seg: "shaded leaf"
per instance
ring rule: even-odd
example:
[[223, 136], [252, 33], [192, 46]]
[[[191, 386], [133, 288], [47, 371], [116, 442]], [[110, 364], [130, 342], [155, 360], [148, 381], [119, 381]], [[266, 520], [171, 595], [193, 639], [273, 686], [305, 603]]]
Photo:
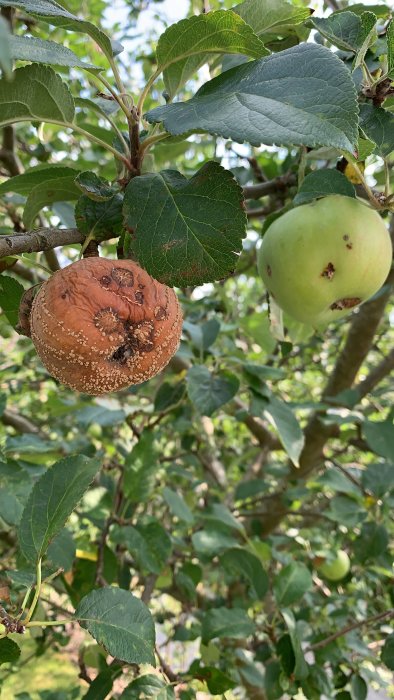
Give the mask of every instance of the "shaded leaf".
[[96, 676], [89, 686], [87, 693], [83, 697], [84, 700], [105, 700], [108, 696], [112, 689], [114, 680], [114, 674], [113, 670], [109, 669], [105, 669]]
[[156, 51], [158, 64], [158, 69], [164, 71], [164, 80], [167, 91], [172, 97], [197, 70], [203, 64], [208, 60], [211, 54], [218, 53], [226, 53], [245, 54], [254, 58], [258, 58], [269, 53], [261, 41], [254, 33], [251, 27], [233, 11], [220, 10], [190, 17], [170, 26], [159, 38]]
[[263, 599], [269, 589], [269, 582], [268, 577], [259, 559], [245, 548], [237, 547], [226, 550], [221, 556], [220, 560], [224, 568], [246, 578], [251, 585], [259, 599]]
[[372, 450], [394, 463], [394, 426], [391, 420], [387, 420], [379, 422], [365, 421], [362, 428], [365, 437]]
[[204, 680], [209, 690], [212, 695], [222, 695], [228, 690], [235, 688], [237, 684], [225, 673], [213, 666], [199, 666], [197, 661], [189, 668], [189, 673], [200, 680]]
[[227, 372], [219, 372], [214, 375], [204, 365], [196, 365], [188, 370], [186, 379], [187, 383], [187, 389], [189, 397], [199, 412], [203, 415], [211, 416], [213, 412], [233, 398], [237, 392], [239, 387], [239, 379], [234, 375]]
[[254, 633], [255, 625], [251, 618], [248, 616], [246, 611], [240, 608], [232, 608], [220, 607], [206, 611], [202, 620], [202, 640], [205, 645], [211, 639], [228, 637], [231, 638], [244, 638]]
[[164, 382], [159, 388], [155, 396], [154, 405], [155, 411], [161, 412], [166, 411], [170, 408], [176, 406], [183, 399], [185, 392], [185, 387], [183, 382], [180, 382], [174, 385], [168, 382]]
[[265, 407], [264, 412], [267, 418], [276, 429], [280, 440], [290, 458], [295, 465], [299, 467], [299, 458], [303, 448], [305, 440], [303, 432], [292, 410], [288, 407], [286, 403], [271, 395], [268, 402]]
[[378, 37], [376, 26], [377, 18], [374, 13], [367, 11], [362, 13], [360, 17], [361, 21], [361, 29], [359, 39], [362, 42], [356, 55], [353, 65], [353, 70], [361, 66], [365, 58], [365, 56], [369, 48], [374, 44]]
[[164, 486], [163, 492], [163, 496], [169, 507], [174, 516], [183, 521], [191, 525], [194, 521], [194, 515], [185, 501], [177, 492], [170, 489]]
[[0, 0], [0, 7], [7, 7], [6, 6], [18, 8], [38, 19], [67, 30], [84, 33], [90, 35], [102, 49], [107, 57], [111, 58], [114, 53], [112, 48], [110, 39], [99, 29], [93, 24], [77, 17], [53, 0]]
[[360, 561], [364, 562], [368, 560], [373, 560], [386, 552], [389, 542], [389, 538], [387, 530], [383, 525], [373, 522], [367, 522], [362, 525], [360, 534], [355, 543], [354, 548]]
[[50, 182], [54, 180], [68, 176], [75, 176], [79, 171], [71, 167], [55, 164], [48, 165], [46, 164], [33, 167], [26, 170], [23, 174], [17, 175], [6, 180], [0, 184], [0, 195], [10, 192], [14, 192], [26, 196], [28, 196], [32, 189], [39, 184]]
[[367, 685], [365, 681], [361, 676], [357, 674], [353, 674], [351, 680], [351, 692], [352, 700], [366, 700], [368, 693], [368, 689]]
[[78, 229], [87, 235], [94, 234], [95, 239], [99, 241], [102, 234], [108, 237], [108, 233], [112, 233], [114, 237], [120, 235], [123, 229], [122, 218], [123, 195], [117, 194], [104, 201], [95, 201], [89, 196], [83, 195], [79, 197], [75, 211], [75, 217]]
[[121, 589], [108, 587], [103, 589], [93, 590], [80, 601], [74, 615], [82, 627], [88, 630], [95, 640], [103, 646], [109, 654], [127, 663], [149, 663], [155, 665], [154, 649], [155, 637], [155, 631], [152, 617], [147, 607], [137, 598], [128, 591]]
[[283, 568], [275, 578], [274, 583], [274, 591], [276, 600], [279, 606], [288, 606], [299, 600], [312, 586], [312, 577], [309, 571], [305, 565], [294, 562]]
[[98, 202], [106, 201], [112, 198], [116, 192], [115, 188], [106, 180], [98, 176], [93, 171], [85, 171], [78, 174], [75, 181], [76, 186], [86, 195], [91, 199]]
[[376, 145], [376, 153], [384, 157], [389, 155], [394, 149], [394, 114], [385, 109], [368, 104], [362, 104], [360, 108], [360, 125], [365, 133]]
[[19, 658], [21, 653], [21, 649], [15, 641], [7, 637], [0, 640], [0, 665], [8, 662], [15, 663]]
[[165, 683], [163, 679], [158, 676], [151, 674], [146, 674], [133, 680], [124, 690], [121, 695], [119, 700], [139, 700], [142, 698], [152, 698], [155, 700], [175, 700], [175, 695], [173, 687]]
[[392, 19], [389, 24], [386, 31], [387, 49], [388, 74], [388, 76], [394, 78], [394, 19]]
[[125, 494], [132, 503], [138, 503], [142, 501], [146, 501], [149, 497], [153, 487], [155, 475], [158, 468], [158, 461], [154, 446], [151, 431], [145, 430], [141, 435], [138, 442], [127, 457], [125, 463], [124, 488]]
[[362, 473], [362, 484], [365, 489], [370, 492], [378, 498], [382, 498], [386, 494], [394, 489], [394, 464], [373, 463], [368, 465], [366, 469]]
[[227, 532], [217, 529], [211, 528], [207, 528], [192, 534], [192, 543], [196, 553], [205, 557], [211, 557], [221, 553], [227, 549], [232, 548], [238, 545], [238, 540]]
[[9, 31], [7, 22], [0, 16], [0, 69], [4, 72], [6, 79], [10, 79], [12, 75], [12, 66], [11, 43], [12, 36]]
[[301, 641], [298, 634], [295, 619], [293, 613], [289, 610], [280, 610], [284, 619], [289, 632], [295, 658], [294, 675], [294, 679], [301, 680], [307, 676], [309, 672], [308, 670], [308, 666], [305, 660], [301, 645]]
[[6, 275], [0, 275], [0, 306], [11, 325], [15, 328], [18, 323], [19, 307], [22, 296], [25, 290], [23, 286], [16, 280]]
[[345, 175], [336, 169], [319, 169], [308, 174], [303, 181], [294, 199], [294, 204], [299, 205], [330, 194], [339, 194], [351, 197], [355, 197], [355, 188]]
[[[344, 51], [349, 51], [356, 53], [363, 43], [371, 28], [367, 23], [365, 16], [363, 21], [361, 16], [356, 14], [350, 10], [339, 13], [334, 13], [327, 18], [313, 17], [311, 19], [313, 26], [327, 39], [333, 44]], [[373, 13], [362, 13], [370, 15], [374, 26], [377, 18]]]
[[389, 669], [394, 671], [394, 632], [388, 636], [385, 641], [381, 654], [381, 660]]
[[[74, 117], [74, 103], [69, 89], [57, 74], [48, 66], [33, 64], [13, 71], [13, 79], [11, 83], [4, 79], [0, 79], [0, 127], [17, 122], [33, 120], [70, 124]], [[0, 0], [1, 5], [10, 3], [4, 3]]]
[[234, 68], [206, 83], [191, 100], [150, 110], [146, 116], [149, 122], [163, 122], [165, 129], [174, 135], [195, 131], [212, 133], [241, 142], [247, 141], [256, 146], [262, 144], [319, 146], [330, 146], [352, 152], [357, 141], [357, 108], [355, 88], [350, 75], [343, 63], [326, 48], [311, 44], [304, 44]]
[[80, 195], [79, 189], [75, 185], [74, 181], [77, 170], [71, 175], [67, 175], [60, 177], [58, 173], [55, 178], [41, 183], [32, 188], [27, 198], [23, 214], [23, 223], [27, 229], [32, 228], [36, 217], [43, 208], [56, 202], [76, 200]]
[[162, 571], [171, 553], [172, 548], [171, 539], [159, 522], [150, 522], [146, 524], [139, 524], [135, 527], [129, 526], [123, 527], [115, 530], [111, 537], [116, 543], [125, 545], [127, 549], [137, 561], [138, 566], [153, 573], [158, 574]]
[[132, 179], [126, 189], [124, 208], [125, 225], [133, 231], [131, 246], [141, 265], [156, 279], [170, 285], [184, 286], [199, 284], [223, 278], [233, 272], [245, 233], [246, 217], [243, 207], [242, 190], [230, 173], [215, 162], [208, 162], [189, 180], [176, 171], [164, 171], [154, 174], [148, 174]]
[[305, 7], [295, 6], [284, 0], [247, 0], [241, 4], [237, 5], [234, 9], [253, 29], [257, 35], [272, 34], [283, 34], [289, 29], [299, 24], [311, 16], [311, 9]]
[[31, 62], [62, 66], [84, 68], [84, 69], [96, 71], [101, 69], [83, 61], [72, 51], [66, 47], [53, 41], [32, 37], [11, 35], [10, 42], [11, 57], [15, 60], [22, 60]]
[[53, 540], [50, 544], [47, 551], [47, 557], [49, 561], [56, 569], [61, 568], [66, 572], [71, 570], [76, 552], [76, 546], [73, 538], [69, 530], [63, 528]]
[[28, 561], [36, 561], [44, 555], [50, 542], [61, 529], [89, 486], [98, 470], [100, 463], [97, 459], [90, 459], [82, 455], [64, 458], [56, 463], [41, 476], [35, 484], [23, 512], [19, 528], [19, 539], [21, 551]]

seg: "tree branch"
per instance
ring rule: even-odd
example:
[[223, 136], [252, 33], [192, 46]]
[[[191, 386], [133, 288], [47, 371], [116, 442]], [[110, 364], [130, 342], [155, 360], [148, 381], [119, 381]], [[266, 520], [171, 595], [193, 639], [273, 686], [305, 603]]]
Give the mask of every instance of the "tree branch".
[[[23, 234], [17, 234], [0, 237], [0, 258], [15, 254], [47, 251], [59, 246], [64, 246], [70, 244], [79, 244], [84, 242], [86, 235], [75, 229], [42, 228]], [[114, 234], [109, 232], [105, 238], [107, 240], [114, 238]]]
[[245, 186], [243, 189], [243, 194], [245, 199], [257, 199], [270, 194], [275, 194], [279, 191], [283, 192], [283, 191], [297, 183], [296, 175], [292, 173], [289, 173], [273, 179], [269, 181], [258, 183], [260, 184]]
[[9, 409], [5, 409], [1, 417], [1, 420], [3, 424], [14, 428], [17, 432], [23, 433], [34, 434], [38, 435], [42, 437], [47, 437], [41, 430], [39, 427], [26, 418], [17, 413], [14, 412]]
[[351, 631], [378, 621], [387, 620], [394, 618], [394, 609], [390, 609], [365, 619], [349, 625], [341, 629], [324, 639], [308, 647], [305, 651], [313, 651], [322, 648]]
[[382, 379], [389, 375], [394, 368], [394, 349], [374, 368], [373, 368], [366, 378], [357, 384], [354, 388], [358, 395], [359, 400], [360, 400], [373, 390], [378, 385]]

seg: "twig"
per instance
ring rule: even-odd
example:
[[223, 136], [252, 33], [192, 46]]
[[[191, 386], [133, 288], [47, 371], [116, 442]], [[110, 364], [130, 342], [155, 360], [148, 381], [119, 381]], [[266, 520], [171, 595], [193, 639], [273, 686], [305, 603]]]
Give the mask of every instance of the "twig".
[[369, 624], [386, 619], [394, 618], [394, 609], [389, 609], [391, 610], [386, 611], [349, 625], [336, 632], [324, 639], [314, 644], [309, 646], [305, 651], [314, 651], [318, 649], [322, 648], [326, 646], [340, 637], [344, 636], [349, 632]]
[[254, 185], [245, 186], [243, 189], [243, 194], [245, 199], [257, 199], [270, 194], [275, 194], [279, 191], [283, 191], [292, 186], [296, 185], [297, 181], [296, 175], [292, 173], [287, 174], [273, 179], [272, 180]]
[[[4, 257], [17, 254], [45, 251], [50, 250], [59, 246], [63, 246], [75, 243], [79, 244], [84, 242], [86, 235], [75, 229], [43, 228], [45, 229], [37, 229], [26, 233], [0, 237], [0, 257]], [[113, 233], [109, 231], [101, 239], [108, 240], [115, 237]]]
[[357, 391], [359, 401], [360, 400], [374, 389], [376, 385], [394, 369], [394, 348], [376, 367], [371, 370], [367, 377], [354, 387], [354, 390]]

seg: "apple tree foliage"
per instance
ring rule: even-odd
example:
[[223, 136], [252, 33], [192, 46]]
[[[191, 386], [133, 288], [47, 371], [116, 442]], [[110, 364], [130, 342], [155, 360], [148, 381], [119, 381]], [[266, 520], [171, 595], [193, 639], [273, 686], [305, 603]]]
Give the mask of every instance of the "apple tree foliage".
[[[108, 0], [0, 0], [0, 334], [0, 685], [5, 697], [25, 700], [75, 698], [222, 698], [364, 700], [370, 688], [392, 689], [394, 596], [392, 550], [394, 487], [394, 439], [391, 373], [394, 365], [390, 274], [382, 289], [358, 309], [319, 332], [284, 315], [270, 303], [256, 268], [256, 252], [269, 223], [286, 210], [332, 193], [366, 199], [394, 232], [392, 181], [394, 137], [394, 25], [389, 4], [298, 0], [190, 1], [184, 17], [170, 26], [161, 2], [122, 2], [116, 14]], [[152, 276], [177, 288], [184, 313], [183, 342], [167, 369], [149, 382], [97, 399], [70, 391], [48, 375], [17, 322], [21, 294], [99, 244], [101, 256], [135, 258]], [[347, 553], [351, 568], [341, 580], [323, 577], [340, 550]], [[55, 679], [44, 672], [51, 659], [69, 676]]]

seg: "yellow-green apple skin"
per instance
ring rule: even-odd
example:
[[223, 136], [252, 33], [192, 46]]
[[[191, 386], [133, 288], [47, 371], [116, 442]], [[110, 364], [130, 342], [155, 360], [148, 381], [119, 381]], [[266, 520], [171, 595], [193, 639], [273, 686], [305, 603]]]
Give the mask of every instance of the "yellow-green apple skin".
[[357, 199], [340, 195], [330, 195], [297, 207], [287, 212], [273, 222], [264, 235], [258, 254], [258, 268], [267, 289], [278, 305], [294, 319], [320, 328], [348, 314], [354, 307], [364, 302], [378, 291], [385, 281], [391, 266], [392, 258], [392, 244], [386, 225], [378, 213], [365, 203]]
[[318, 568], [319, 573], [328, 580], [333, 581], [338, 581], [344, 578], [348, 573], [350, 569], [350, 560], [348, 554], [343, 550], [338, 550], [336, 558], [332, 561], [328, 561], [320, 565]]

